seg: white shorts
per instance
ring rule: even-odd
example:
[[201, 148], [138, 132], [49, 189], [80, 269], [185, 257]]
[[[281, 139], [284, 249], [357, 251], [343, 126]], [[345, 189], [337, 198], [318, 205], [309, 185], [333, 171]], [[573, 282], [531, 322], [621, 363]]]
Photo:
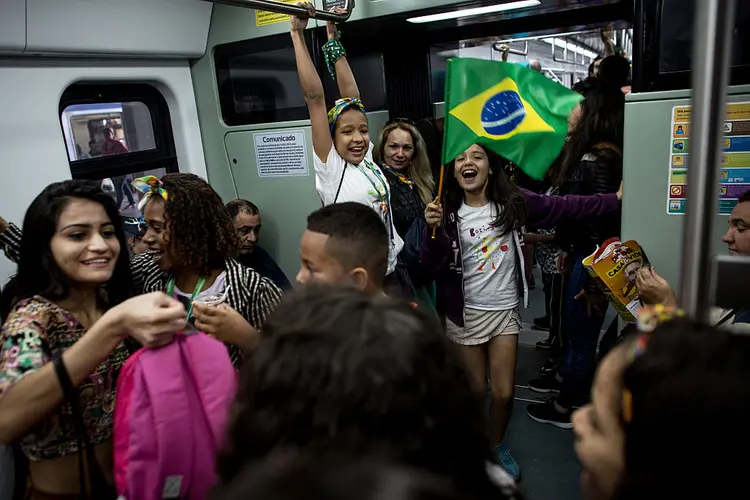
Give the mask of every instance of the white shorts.
[[519, 308], [491, 311], [465, 308], [465, 327], [459, 327], [449, 320], [446, 321], [446, 331], [450, 340], [461, 345], [480, 345], [488, 342], [493, 338], [499, 335], [516, 335], [520, 333], [522, 323]]

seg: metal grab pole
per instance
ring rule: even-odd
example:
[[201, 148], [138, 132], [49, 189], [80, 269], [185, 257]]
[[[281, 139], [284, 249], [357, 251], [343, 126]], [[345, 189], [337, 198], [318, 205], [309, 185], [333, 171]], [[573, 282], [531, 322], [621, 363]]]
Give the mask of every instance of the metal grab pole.
[[712, 228], [718, 202], [719, 175], [723, 145], [723, 128], [726, 115], [726, 102], [725, 96], [728, 79], [735, 12], [735, 0], [697, 0], [696, 7], [693, 46], [692, 71], [693, 90], [692, 94], [690, 167], [688, 171], [687, 202], [687, 212], [683, 242], [682, 264], [683, 274], [680, 297], [680, 304], [690, 316], [700, 320], [705, 320], [711, 304], [710, 285], [712, 270]]
[[[270, 0], [203, 0], [209, 2], [266, 11], [294, 16], [308, 16], [307, 10], [297, 5], [281, 3]], [[333, 21], [342, 22], [348, 20], [354, 8], [355, 0], [346, 0], [345, 6], [346, 14], [336, 14], [321, 10], [316, 10], [314, 18], [327, 21]]]

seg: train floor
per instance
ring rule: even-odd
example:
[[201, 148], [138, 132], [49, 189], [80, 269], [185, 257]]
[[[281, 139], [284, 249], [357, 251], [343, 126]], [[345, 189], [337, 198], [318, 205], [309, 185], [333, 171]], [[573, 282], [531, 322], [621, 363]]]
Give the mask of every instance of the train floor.
[[[530, 308], [522, 309], [523, 327], [519, 341], [519, 346], [514, 409], [506, 440], [522, 470], [521, 488], [527, 500], [580, 500], [581, 496], [579, 484], [580, 466], [573, 449], [574, 438], [572, 431], [560, 429], [550, 425], [543, 425], [531, 420], [524, 412], [529, 403], [545, 401], [550, 395], [536, 393], [528, 389], [528, 381], [538, 377], [538, 371], [549, 353], [535, 348], [536, 342], [547, 338], [547, 333], [531, 329], [533, 319], [544, 315], [544, 297], [540, 272], [535, 268], [536, 289], [530, 290]], [[614, 313], [610, 307], [605, 325], [609, 324]]]

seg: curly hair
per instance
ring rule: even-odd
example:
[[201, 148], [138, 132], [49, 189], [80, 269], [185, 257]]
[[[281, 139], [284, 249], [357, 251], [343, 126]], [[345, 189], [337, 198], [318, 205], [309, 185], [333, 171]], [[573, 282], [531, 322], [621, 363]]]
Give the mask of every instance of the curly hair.
[[264, 336], [252, 359], [243, 367], [239, 391], [232, 414], [226, 447], [219, 457], [218, 468], [221, 484], [230, 484], [244, 467], [276, 453], [306, 451], [320, 456], [332, 453], [373, 456], [424, 469], [448, 477], [472, 492], [496, 492], [486, 475], [485, 464], [490, 448], [485, 435], [480, 403], [470, 388], [469, 381], [455, 350], [441, 332], [440, 325], [424, 312], [390, 298], [369, 296], [346, 288], [327, 286], [306, 286], [287, 297], [264, 327]]
[[169, 196], [165, 206], [165, 217], [168, 222], [170, 253], [175, 256], [182, 266], [194, 268], [207, 275], [212, 269], [219, 269], [224, 267], [226, 259], [234, 256], [239, 246], [239, 242], [230, 217], [221, 198], [205, 180], [195, 174], [183, 173], [172, 173], [164, 176], [161, 180]]

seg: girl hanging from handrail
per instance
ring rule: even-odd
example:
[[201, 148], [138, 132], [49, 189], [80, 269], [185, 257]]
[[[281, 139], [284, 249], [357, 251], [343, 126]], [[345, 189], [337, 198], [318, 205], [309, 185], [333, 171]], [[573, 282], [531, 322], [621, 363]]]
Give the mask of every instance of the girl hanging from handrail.
[[[291, 16], [291, 33], [300, 83], [308, 109], [311, 122], [316, 180], [316, 188], [324, 205], [347, 201], [356, 202], [369, 206], [379, 214], [389, 232], [390, 242], [387, 276], [385, 286], [386, 293], [409, 296], [413, 294], [410, 281], [405, 272], [397, 272], [398, 255], [403, 247], [403, 241], [395, 230], [391, 208], [391, 189], [385, 176], [372, 157], [373, 144], [370, 139], [367, 116], [353, 77], [347, 65], [340, 71], [349, 73], [345, 80], [353, 84], [342, 89], [348, 94], [337, 100], [333, 108], [327, 112], [322, 83], [309, 53], [304, 34], [309, 19]], [[315, 10], [308, 2], [298, 4], [307, 8], [312, 18]], [[344, 63], [345, 54], [340, 52], [330, 56]], [[338, 63], [329, 59], [333, 65]]]

